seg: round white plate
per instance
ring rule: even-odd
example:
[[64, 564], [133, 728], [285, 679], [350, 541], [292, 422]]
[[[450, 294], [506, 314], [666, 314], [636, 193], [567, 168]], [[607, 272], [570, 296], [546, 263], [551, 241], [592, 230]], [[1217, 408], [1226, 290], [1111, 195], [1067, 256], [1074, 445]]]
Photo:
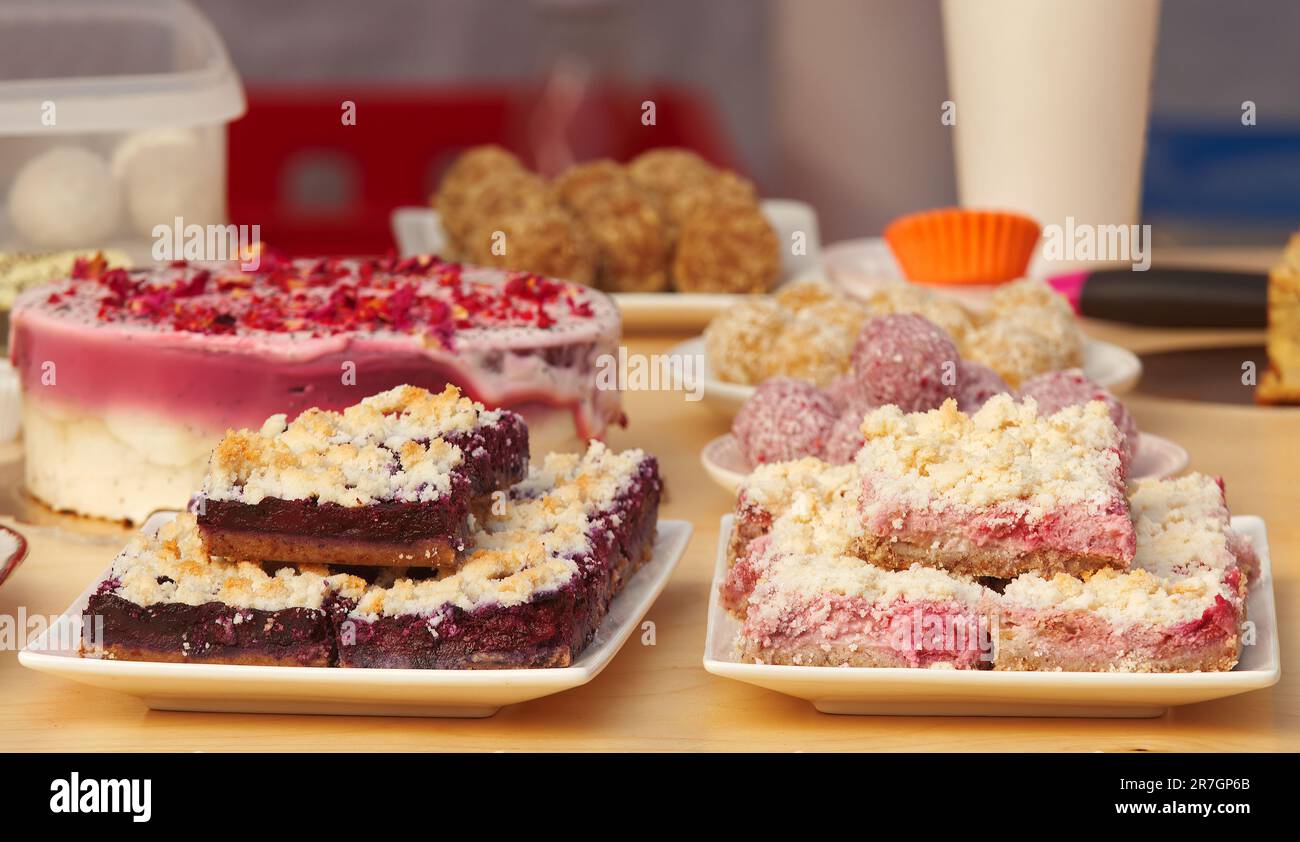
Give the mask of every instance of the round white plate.
[[[624, 330], [670, 329], [677, 330], [701, 330], [717, 315], [747, 296], [731, 294], [665, 292], [661, 293], [615, 293], [611, 295], [620, 308]], [[782, 265], [779, 283], [783, 284], [816, 271], [822, 260], [818, 219], [815, 211], [808, 203], [784, 199], [763, 199], [760, 205], [781, 242]], [[401, 257], [439, 253], [445, 249], [446, 239], [437, 210], [426, 207], [400, 207], [393, 211], [389, 222]], [[797, 255], [793, 246], [797, 234], [804, 246]]]
[[[1130, 390], [1140, 379], [1142, 368], [1139, 358], [1130, 351], [1114, 344], [1090, 338], [1085, 338], [1083, 371], [1092, 380], [1116, 394]], [[708, 406], [729, 417], [734, 415], [755, 390], [754, 386], [733, 383], [718, 379], [712, 375], [704, 349], [703, 337], [699, 336], [676, 345], [669, 353], [673, 355], [698, 355], [703, 362], [703, 388], [703, 398]]]
[[[1175, 475], [1184, 470], [1189, 463], [1189, 454], [1183, 447], [1168, 439], [1148, 433], [1140, 433], [1137, 448], [1131, 470], [1131, 479], [1144, 479], [1163, 478]], [[701, 451], [700, 460], [706, 471], [717, 484], [731, 493], [735, 494], [741, 483], [753, 469], [741, 450], [738, 442], [732, 434], [728, 433], [711, 440]]]
[[[846, 292], [860, 298], [866, 298], [884, 286], [907, 281], [886, 241], [878, 236], [843, 241], [825, 246], [822, 251], [821, 269], [828, 278]], [[937, 295], [954, 299], [974, 312], [981, 312], [987, 308], [987, 298], [998, 285], [926, 285], [926, 289]]]

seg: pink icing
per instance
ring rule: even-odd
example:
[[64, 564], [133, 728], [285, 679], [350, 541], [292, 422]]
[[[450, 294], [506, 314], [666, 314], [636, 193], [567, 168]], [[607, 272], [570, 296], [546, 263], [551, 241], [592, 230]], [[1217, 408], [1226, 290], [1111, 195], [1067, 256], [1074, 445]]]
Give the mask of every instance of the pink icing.
[[857, 645], [860, 650], [870, 649], [881, 650], [903, 667], [927, 667], [936, 663], [949, 663], [959, 668], [976, 668], [981, 661], [991, 658], [990, 623], [981, 623], [981, 612], [974, 606], [952, 601], [898, 599], [886, 606], [860, 597], [829, 593], [811, 597], [794, 599], [779, 612], [750, 611], [742, 630], [742, 636], [777, 651]]
[[1100, 508], [1078, 504], [1064, 504], [1040, 517], [1032, 517], [1024, 503], [1015, 500], [983, 509], [953, 504], [941, 508], [913, 508], [904, 501], [888, 499], [877, 493], [868, 476], [863, 481], [861, 504], [865, 526], [873, 534], [930, 544], [935, 536], [957, 536], [980, 548], [996, 547], [1019, 553], [1047, 548], [1114, 559], [1126, 564], [1132, 560], [1136, 549], [1136, 536], [1125, 500], [1119, 490]]
[[[211, 430], [257, 425], [274, 413], [295, 414], [311, 406], [340, 410], [365, 396], [404, 383], [437, 390], [450, 381], [484, 404], [518, 409], [540, 406], [569, 408], [581, 437], [601, 436], [608, 424], [621, 419], [618, 391], [597, 389], [594, 370], [599, 354], [616, 352], [620, 322], [612, 301], [595, 290], [514, 273], [464, 268], [430, 259], [416, 264], [355, 261], [332, 262], [322, 275], [319, 262], [276, 263], [257, 273], [242, 273], [235, 264], [175, 265], [108, 278], [106, 273], [54, 282], [22, 294], [11, 319], [11, 353], [26, 394], [61, 404], [98, 410], [139, 409]], [[544, 301], [529, 296], [537, 283], [547, 284]]]

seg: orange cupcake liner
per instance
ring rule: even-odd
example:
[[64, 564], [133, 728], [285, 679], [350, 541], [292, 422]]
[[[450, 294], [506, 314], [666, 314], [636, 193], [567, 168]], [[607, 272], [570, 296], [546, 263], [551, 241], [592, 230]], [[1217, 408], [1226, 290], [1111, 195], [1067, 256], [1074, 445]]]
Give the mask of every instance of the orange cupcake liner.
[[903, 216], [891, 222], [884, 230], [884, 236], [907, 278], [912, 282], [935, 284], [995, 284], [1010, 281], [1024, 276], [1041, 233], [1040, 225], [1032, 218], [1015, 212], [943, 208]]

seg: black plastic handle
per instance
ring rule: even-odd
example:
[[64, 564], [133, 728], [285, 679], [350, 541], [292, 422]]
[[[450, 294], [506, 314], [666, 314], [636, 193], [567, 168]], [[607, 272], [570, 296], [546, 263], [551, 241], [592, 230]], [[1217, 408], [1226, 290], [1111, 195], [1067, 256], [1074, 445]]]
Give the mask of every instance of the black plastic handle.
[[1080, 312], [1088, 317], [1147, 326], [1229, 328], [1254, 328], [1267, 326], [1267, 277], [1258, 273], [1153, 267], [1143, 273], [1125, 269], [1103, 270], [1090, 273], [1081, 289], [1079, 302]]

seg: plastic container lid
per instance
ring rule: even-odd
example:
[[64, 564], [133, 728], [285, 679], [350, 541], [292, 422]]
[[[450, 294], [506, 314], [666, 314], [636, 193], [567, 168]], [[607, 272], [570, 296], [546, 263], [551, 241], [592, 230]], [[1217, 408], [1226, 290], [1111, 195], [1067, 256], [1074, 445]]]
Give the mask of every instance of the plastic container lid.
[[[128, 131], [157, 126], [177, 127], [228, 122], [243, 115], [246, 105], [242, 87], [217, 32], [197, 10], [182, 0], [8, 0], [0, 5], [0, 136]], [[54, 123], [48, 124], [49, 103], [53, 103]]]

